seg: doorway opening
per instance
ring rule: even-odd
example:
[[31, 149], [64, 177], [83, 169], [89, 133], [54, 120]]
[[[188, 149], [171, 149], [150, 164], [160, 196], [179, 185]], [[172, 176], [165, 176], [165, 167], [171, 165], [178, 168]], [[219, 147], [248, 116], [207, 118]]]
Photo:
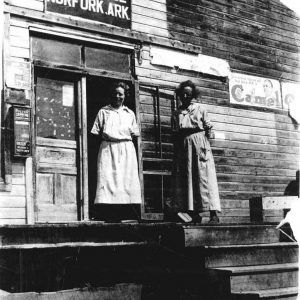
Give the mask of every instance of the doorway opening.
[[89, 216], [91, 220], [97, 217], [97, 213], [95, 209], [94, 200], [96, 195], [97, 179], [97, 163], [98, 153], [101, 141], [101, 138], [90, 133], [93, 126], [96, 117], [100, 109], [106, 105], [110, 104], [110, 96], [112, 92], [112, 88], [115, 83], [122, 81], [126, 83], [130, 88], [129, 96], [125, 99], [124, 105], [131, 109], [135, 113], [135, 107], [134, 86], [128, 81], [111, 78], [95, 76], [88, 76], [87, 79], [87, 126], [88, 154], [88, 183], [89, 205]]

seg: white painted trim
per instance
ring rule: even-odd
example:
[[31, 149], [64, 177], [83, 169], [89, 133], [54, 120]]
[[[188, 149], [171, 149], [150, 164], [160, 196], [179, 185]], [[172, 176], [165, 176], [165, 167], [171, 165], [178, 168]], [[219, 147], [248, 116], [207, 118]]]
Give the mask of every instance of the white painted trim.
[[112, 39], [107, 39], [95, 36], [96, 35], [85, 34], [70, 30], [64, 29], [66, 28], [60, 29], [62, 28], [49, 29], [49, 27], [41, 25], [35, 25], [33, 26], [29, 26], [30, 33], [33, 32], [48, 34], [57, 36], [62, 37], [73, 39], [80, 41], [85, 41], [93, 43], [111, 46], [127, 49], [133, 50], [134, 49], [134, 45], [133, 44], [125, 43], [120, 41], [116, 41]]
[[[3, 70], [3, 50], [4, 32], [4, 7], [3, 0], [0, 0], [0, 37], [0, 90], [1, 94], [0, 95], [2, 94], [3, 86], [3, 75], [4, 77]], [[0, 112], [1, 114], [1, 109]]]
[[28, 157], [26, 160], [25, 164], [25, 168], [26, 192], [26, 224], [34, 224], [34, 208], [33, 189], [33, 164], [32, 157]]

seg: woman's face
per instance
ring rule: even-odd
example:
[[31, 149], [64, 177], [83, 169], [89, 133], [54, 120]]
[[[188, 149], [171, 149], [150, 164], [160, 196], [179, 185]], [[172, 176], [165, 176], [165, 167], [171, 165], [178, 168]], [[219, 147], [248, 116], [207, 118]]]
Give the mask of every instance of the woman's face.
[[188, 86], [185, 86], [183, 90], [181, 96], [181, 100], [183, 104], [189, 104], [193, 98], [193, 91], [192, 87]]
[[125, 91], [122, 87], [118, 87], [113, 91], [112, 98], [112, 103], [111, 103], [113, 107], [118, 108], [122, 106], [125, 99]]

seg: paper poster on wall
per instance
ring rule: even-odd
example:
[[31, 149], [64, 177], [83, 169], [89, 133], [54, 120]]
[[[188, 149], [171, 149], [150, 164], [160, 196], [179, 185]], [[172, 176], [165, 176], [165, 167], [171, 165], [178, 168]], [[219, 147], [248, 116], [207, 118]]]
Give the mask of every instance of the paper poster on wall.
[[31, 66], [29, 62], [9, 61], [7, 62], [6, 83], [7, 87], [18, 89], [27, 90], [31, 90]]
[[229, 82], [230, 102], [235, 104], [239, 104], [258, 107], [263, 107], [275, 109], [282, 109], [282, 101], [281, 94], [280, 85], [279, 81], [267, 78], [253, 76], [236, 73], [232, 73]]
[[182, 70], [189, 70], [206, 74], [210, 74], [215, 76], [228, 77], [230, 74], [230, 67], [228, 61], [218, 58], [206, 55], [201, 54], [195, 55], [197, 54], [184, 53], [172, 49], [172, 50], [161, 47], [151, 46], [150, 49], [151, 64], [155, 65], [166, 66], [172, 68], [178, 68]]
[[73, 105], [74, 97], [74, 86], [71, 84], [64, 84], [62, 87], [62, 102], [63, 106], [70, 107], [74, 106]]

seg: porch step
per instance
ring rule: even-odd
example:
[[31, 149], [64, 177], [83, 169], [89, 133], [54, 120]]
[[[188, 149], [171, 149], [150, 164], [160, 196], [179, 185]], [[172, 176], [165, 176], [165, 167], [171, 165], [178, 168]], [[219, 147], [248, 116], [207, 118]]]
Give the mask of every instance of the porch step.
[[275, 289], [281, 288], [296, 287], [298, 283], [298, 263], [288, 263], [284, 264], [273, 264], [269, 265], [249, 266], [224, 267], [216, 268], [212, 268], [212, 270], [218, 270], [223, 274], [223, 278], [230, 281], [230, 287], [231, 293], [238, 293], [248, 291], [253, 291]]
[[242, 245], [232, 245], [210, 246], [204, 246], [205, 254], [205, 267], [208, 268], [218, 267], [235, 266], [245, 266], [262, 265], [271, 264], [294, 263], [298, 262], [298, 244], [295, 242], [283, 242], [279, 243], [262, 244]]
[[298, 295], [298, 287], [290, 287], [286, 288], [282, 288], [265, 290], [253, 291], [245, 291], [238, 293], [233, 293], [233, 299], [236, 300], [248, 300], [269, 299], [275, 299], [280, 300], [278, 299], [291, 300], [296, 300]]
[[135, 244], [147, 242], [152, 243], [158, 243], [162, 231], [166, 230], [167, 232], [177, 228], [176, 224], [114, 224], [110, 223], [106, 224], [94, 221], [95, 222], [82, 222], [55, 224], [15, 225], [0, 226], [0, 246], [3, 250], [6, 246], [7, 249], [17, 247], [17, 245], [21, 245], [30, 247], [36, 245], [48, 248], [54, 245], [61, 247], [65, 245], [70, 246], [84, 243], [92, 245], [94, 242], [97, 246], [110, 245]]
[[82, 242], [60, 243], [36, 243], [18, 244], [4, 245], [0, 245], [0, 250], [31, 249], [39, 249], [60, 248], [85, 248], [106, 247], [122, 247], [147, 246], [150, 244], [149, 243], [145, 241], [146, 242], [105, 242], [101, 243], [87, 242]]
[[280, 232], [276, 228], [276, 224], [264, 225], [266, 224], [258, 225], [249, 224], [241, 225], [224, 225], [216, 224], [218, 225], [207, 226], [200, 225], [196, 226], [183, 226], [185, 242], [185, 247], [199, 247], [203, 246], [224, 245], [235, 245], [242, 244], [244, 245], [259, 244], [276, 243], [280, 241]]

